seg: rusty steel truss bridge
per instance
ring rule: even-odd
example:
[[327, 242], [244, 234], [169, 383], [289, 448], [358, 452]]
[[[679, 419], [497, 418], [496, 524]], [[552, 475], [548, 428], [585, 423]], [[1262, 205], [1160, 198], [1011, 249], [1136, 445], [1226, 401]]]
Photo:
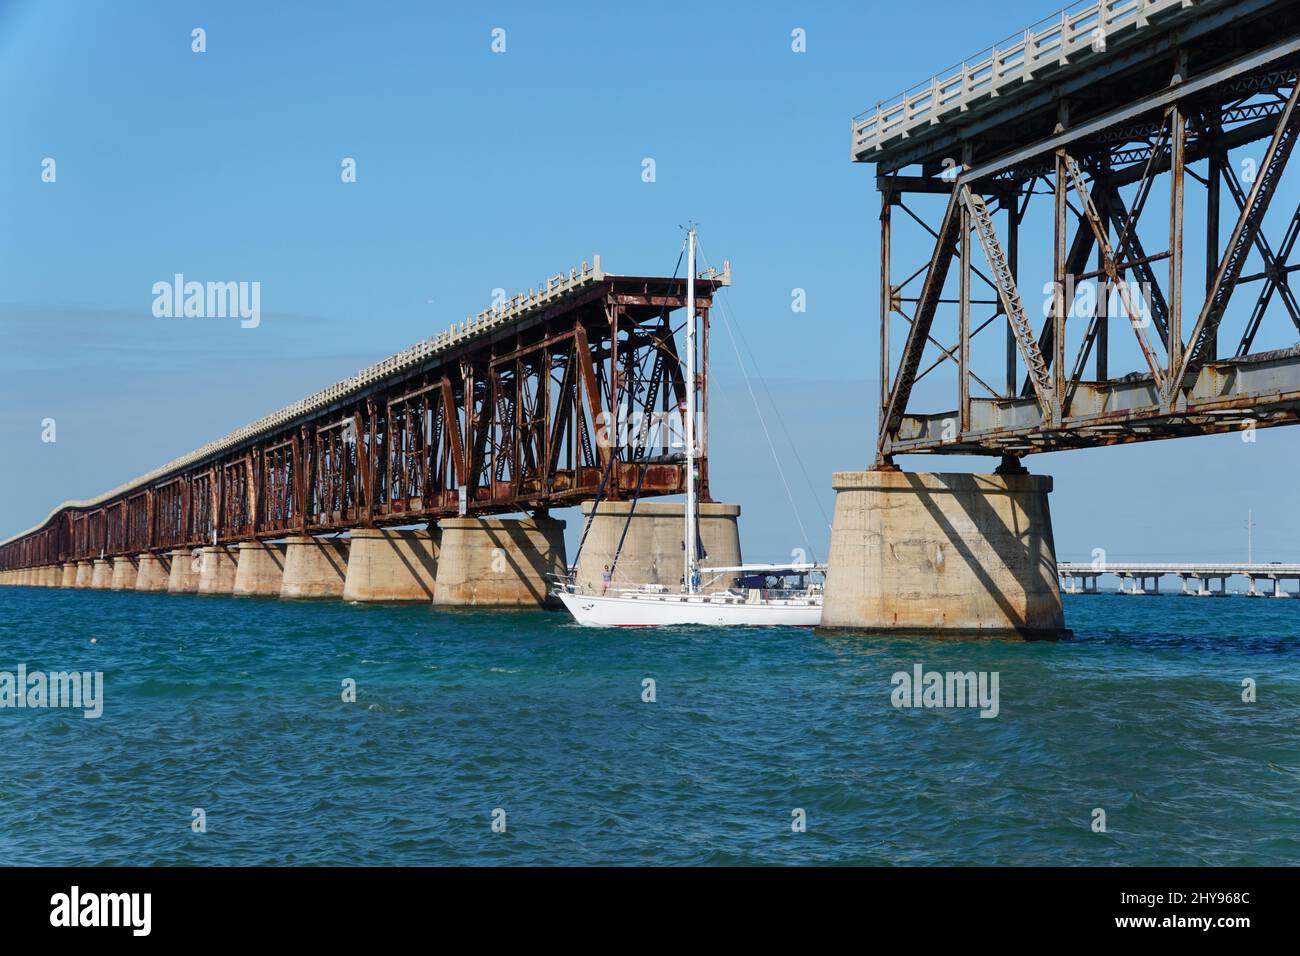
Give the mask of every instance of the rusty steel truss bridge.
[[[876, 165], [881, 204], [880, 401], [877, 465], [889, 466], [896, 454], [987, 454], [1013, 460], [1032, 453], [1291, 424], [1300, 420], [1300, 307], [1289, 283], [1300, 227], [1300, 189], [1285, 176], [1300, 130], [1300, 3], [1265, 0], [1090, 0], [1078, 3], [853, 120], [852, 159]], [[926, 253], [908, 264], [895, 250]]]
[[[94, 499], [61, 503], [40, 525], [0, 543], [0, 569], [28, 568], [62, 562], [375, 526], [410, 525], [449, 516], [520, 512], [574, 506], [601, 493], [608, 499], [681, 493], [686, 489], [679, 413], [686, 401], [683, 319], [673, 314], [686, 307], [686, 278], [616, 276], [602, 271], [599, 257], [575, 268], [311, 396]], [[720, 273], [711, 270], [697, 278], [699, 489], [708, 501], [707, 424], [708, 316], [714, 292], [731, 281], [727, 264]]]

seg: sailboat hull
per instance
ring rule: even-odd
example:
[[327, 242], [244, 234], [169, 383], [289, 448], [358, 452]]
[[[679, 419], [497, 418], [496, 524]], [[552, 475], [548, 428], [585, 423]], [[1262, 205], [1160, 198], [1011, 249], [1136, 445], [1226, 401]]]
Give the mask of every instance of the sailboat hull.
[[720, 600], [712, 595], [671, 593], [660, 595], [588, 595], [561, 590], [557, 594], [578, 623], [589, 627], [722, 626], [781, 626], [814, 627], [820, 623], [821, 605], [813, 602], [751, 602]]

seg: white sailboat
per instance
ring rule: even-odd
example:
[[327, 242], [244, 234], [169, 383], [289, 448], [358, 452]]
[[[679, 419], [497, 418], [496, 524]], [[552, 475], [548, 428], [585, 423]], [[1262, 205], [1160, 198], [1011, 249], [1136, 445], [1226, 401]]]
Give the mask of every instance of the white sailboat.
[[[698, 498], [695, 445], [696, 231], [691, 227], [687, 238], [686, 401], [684, 428], [686, 490], [684, 516], [684, 572], [680, 591], [658, 583], [593, 592], [580, 590], [571, 579], [556, 586], [555, 594], [580, 625], [599, 627], [637, 627], [687, 625], [726, 626], [791, 626], [814, 627], [820, 624], [823, 592], [820, 585], [804, 583], [808, 576], [825, 570], [814, 564], [700, 567], [698, 563]], [[792, 575], [800, 580], [796, 587], [753, 587], [753, 583], [782, 582]], [[720, 586], [701, 587], [701, 574], [706, 574]]]

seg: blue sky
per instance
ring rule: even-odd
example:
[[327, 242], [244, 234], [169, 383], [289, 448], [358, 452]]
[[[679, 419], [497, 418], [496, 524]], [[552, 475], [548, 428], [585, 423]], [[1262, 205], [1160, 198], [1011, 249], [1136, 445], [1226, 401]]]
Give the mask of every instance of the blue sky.
[[[477, 5], [390, 4], [118, 3], [0, 1], [0, 435], [0, 538], [33, 525], [57, 502], [104, 491], [489, 306], [494, 287], [516, 292], [599, 252], [609, 272], [671, 272], [685, 221], [697, 220], [709, 259], [733, 263], [729, 308], [779, 413], [764, 409], [815, 554], [825, 556], [831, 471], [869, 466], [876, 419], [877, 238], [874, 169], [848, 162], [850, 116], [1054, 11], [1042, 2], [893, 4], [835, 3]], [[1032, 457], [1030, 468], [1057, 477], [1052, 502], [1060, 557], [1083, 558], [1103, 546], [1112, 560], [1244, 559], [1246, 509], [1255, 510], [1257, 559], [1300, 560], [1294, 492], [1300, 432], [1277, 428], [1247, 446], [1236, 435]], [[804, 543], [721, 324], [714, 321], [711, 463], [714, 496], [743, 504], [742, 535], [747, 560], [779, 559]], [[152, 316], [152, 284], [180, 272], [195, 278], [261, 282], [263, 319], [257, 330], [218, 320], [172, 321]], [[989, 458], [902, 461], [916, 469], [989, 470]], [[41, 419], [57, 419], [58, 443], [40, 442]], [[342, 158], [357, 159], [358, 182], [340, 183]], [[807, 313], [790, 312], [793, 288], [807, 289]], [[207, 53], [191, 52], [192, 28], [207, 30]], [[41, 182], [42, 158], [57, 160], [57, 183]], [[807, 53], [791, 53], [792, 29], [807, 31]], [[506, 30], [506, 53], [491, 53], [491, 30]], [[656, 160], [657, 182], [641, 181], [643, 158]]]

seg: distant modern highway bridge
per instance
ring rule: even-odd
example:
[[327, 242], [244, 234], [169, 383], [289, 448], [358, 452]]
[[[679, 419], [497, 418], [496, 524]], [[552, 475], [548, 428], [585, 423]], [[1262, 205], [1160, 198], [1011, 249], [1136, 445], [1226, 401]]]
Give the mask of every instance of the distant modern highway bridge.
[[[1293, 597], [1300, 596], [1300, 564], [1267, 563], [1119, 563], [1060, 562], [1057, 571], [1065, 583], [1067, 593], [1099, 593], [1098, 580], [1103, 575], [1114, 575], [1120, 578], [1119, 594], [1160, 594], [1160, 578], [1167, 576], [1178, 576], [1182, 583], [1181, 594], [1200, 596], [1227, 596], [1226, 581], [1237, 575], [1247, 579], [1249, 596]], [[1296, 581], [1296, 590], [1285, 591], [1284, 581]], [[1267, 589], [1260, 590], [1260, 582], [1267, 582]]]

